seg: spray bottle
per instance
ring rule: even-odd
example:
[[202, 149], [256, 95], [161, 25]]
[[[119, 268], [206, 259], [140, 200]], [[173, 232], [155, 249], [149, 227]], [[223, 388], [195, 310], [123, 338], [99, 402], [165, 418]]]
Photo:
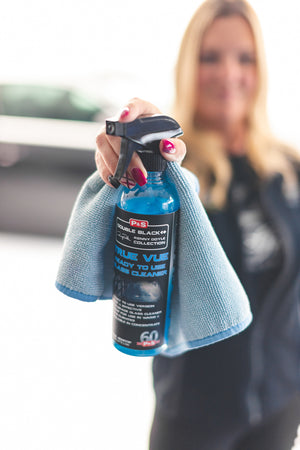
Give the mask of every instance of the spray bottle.
[[120, 185], [120, 180], [126, 172], [134, 150], [138, 153], [148, 173], [147, 182], [144, 186], [137, 185], [132, 189], [122, 186], [116, 207], [115, 224], [115, 245], [113, 295], [113, 342], [115, 347], [123, 353], [138, 356], [152, 356], [160, 353], [167, 347], [167, 341], [174, 260], [177, 222], [179, 209], [179, 199], [175, 187], [168, 182], [165, 173], [167, 162], [161, 155], [159, 149], [159, 140], [182, 135], [182, 130], [175, 120], [167, 116], [157, 115], [138, 119], [128, 123], [113, 121], [106, 121], [106, 133], [121, 137], [120, 157], [114, 176], [110, 177], [111, 184], [117, 189]]

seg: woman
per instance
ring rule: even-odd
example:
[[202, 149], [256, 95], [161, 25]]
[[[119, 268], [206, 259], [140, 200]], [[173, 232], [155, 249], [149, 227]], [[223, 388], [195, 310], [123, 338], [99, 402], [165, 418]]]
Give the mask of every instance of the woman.
[[[155, 357], [153, 371], [156, 405], [150, 440], [150, 450], [286, 450], [291, 448], [300, 419], [300, 328], [299, 324], [300, 280], [300, 210], [299, 191], [300, 157], [297, 152], [276, 140], [269, 130], [266, 112], [266, 70], [261, 33], [255, 13], [245, 0], [206, 0], [195, 13], [184, 35], [177, 65], [174, 116], [182, 126], [188, 151], [183, 164], [198, 176], [201, 188], [200, 195], [216, 232], [249, 297], [254, 317], [253, 324], [241, 334], [213, 345], [188, 352], [175, 358]], [[100, 175], [109, 185], [108, 178], [114, 171], [119, 150], [119, 141], [100, 133], [97, 140], [96, 162]], [[120, 120], [131, 121], [138, 116], [157, 113], [157, 107], [134, 98], [121, 113]], [[180, 139], [161, 141], [161, 150], [166, 159], [181, 161], [185, 154], [185, 147]], [[136, 155], [127, 171], [127, 179], [145, 185], [147, 173]]]

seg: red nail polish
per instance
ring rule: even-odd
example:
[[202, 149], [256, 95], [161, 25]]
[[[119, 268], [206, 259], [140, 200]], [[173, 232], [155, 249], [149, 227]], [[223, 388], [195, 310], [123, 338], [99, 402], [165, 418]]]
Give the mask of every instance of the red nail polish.
[[141, 186], [145, 185], [147, 182], [147, 180], [143, 172], [138, 168], [133, 168], [131, 172], [132, 176], [138, 185]]
[[163, 152], [168, 153], [175, 153], [176, 150], [174, 144], [170, 141], [166, 139], [164, 139], [163, 142], [163, 149], [162, 147]]
[[120, 119], [123, 119], [127, 117], [129, 113], [129, 108], [127, 107], [125, 107], [122, 111], [120, 115]]

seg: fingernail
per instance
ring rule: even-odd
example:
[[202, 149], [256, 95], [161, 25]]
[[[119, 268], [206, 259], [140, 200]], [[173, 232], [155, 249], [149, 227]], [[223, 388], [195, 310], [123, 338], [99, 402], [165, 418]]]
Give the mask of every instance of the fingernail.
[[133, 168], [131, 172], [132, 176], [138, 185], [141, 186], [145, 185], [147, 182], [147, 180], [143, 172], [138, 168]]
[[164, 139], [163, 142], [163, 146], [162, 151], [166, 153], [175, 153], [176, 150], [174, 144], [170, 141], [166, 139]]
[[120, 115], [120, 119], [123, 119], [127, 117], [129, 113], [129, 108], [127, 107], [125, 107], [122, 111]]

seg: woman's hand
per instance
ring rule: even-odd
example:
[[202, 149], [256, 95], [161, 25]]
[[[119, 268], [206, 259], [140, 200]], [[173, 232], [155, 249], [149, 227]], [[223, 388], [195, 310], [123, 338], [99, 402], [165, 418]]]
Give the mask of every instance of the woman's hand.
[[[115, 173], [120, 151], [121, 137], [107, 135], [104, 127], [97, 136], [96, 141], [97, 145], [95, 159], [98, 171], [102, 179], [110, 186], [109, 177]], [[118, 120], [122, 122], [130, 122], [141, 116], [149, 116], [155, 114], [160, 114], [159, 109], [152, 104], [138, 98], [134, 98], [127, 104], [121, 113]], [[141, 186], [145, 184], [147, 180], [147, 172], [142, 163], [138, 155], [134, 153], [125, 175], [121, 180], [121, 183], [129, 187], [133, 187], [136, 183]], [[164, 140], [160, 141], [160, 150], [163, 157], [167, 160], [181, 162], [185, 156], [186, 150], [184, 142], [176, 137], [172, 139]]]

